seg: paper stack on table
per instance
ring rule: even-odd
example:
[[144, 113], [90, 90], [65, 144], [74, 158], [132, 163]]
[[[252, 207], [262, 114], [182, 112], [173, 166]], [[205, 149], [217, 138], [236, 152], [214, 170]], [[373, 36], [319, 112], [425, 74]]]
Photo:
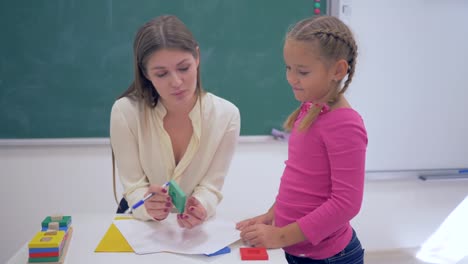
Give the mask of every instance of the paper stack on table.
[[179, 227], [177, 223], [176, 214], [169, 214], [168, 218], [160, 222], [149, 221], [149, 222], [132, 219], [133, 220], [114, 220], [114, 224], [119, 230], [133, 249], [136, 254], [145, 254], [161, 252], [169, 252], [185, 254], [211, 254], [233, 243], [240, 239], [239, 231], [235, 229], [235, 223], [218, 217], [214, 217], [210, 219], [203, 224], [192, 229], [187, 229]]

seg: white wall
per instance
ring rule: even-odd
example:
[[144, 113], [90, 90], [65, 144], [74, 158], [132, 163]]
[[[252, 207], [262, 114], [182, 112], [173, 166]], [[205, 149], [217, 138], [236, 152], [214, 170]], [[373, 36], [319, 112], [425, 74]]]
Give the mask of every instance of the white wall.
[[359, 48], [355, 77], [347, 93], [353, 105], [364, 118], [369, 136], [367, 170], [423, 169], [452, 168], [468, 167], [468, 137], [466, 137], [468, 108], [466, 102], [468, 68], [465, 64], [468, 59], [468, 1], [460, 0], [410, 0], [377, 1], [373, 0], [353, 0], [352, 5], [352, 15], [349, 23], [355, 34]]
[[[3, 228], [0, 238], [0, 264], [8, 259], [39, 230], [42, 219], [48, 215], [58, 213], [73, 215], [83, 213], [113, 213], [116, 207], [112, 194], [111, 163], [109, 147], [105, 145], [67, 146], [0, 147], [0, 200], [3, 204], [4, 213], [0, 224]], [[366, 181], [364, 204], [361, 212], [353, 222], [367, 250], [388, 249], [419, 246], [429, 235], [468, 193], [468, 181], [423, 182], [412, 178], [378, 180], [374, 178]], [[231, 216], [234, 220], [264, 212], [271, 204], [275, 196], [286, 157], [286, 144], [282, 142], [268, 143], [240, 143], [224, 188], [225, 198], [218, 211]], [[89, 241], [97, 245], [98, 241]]]

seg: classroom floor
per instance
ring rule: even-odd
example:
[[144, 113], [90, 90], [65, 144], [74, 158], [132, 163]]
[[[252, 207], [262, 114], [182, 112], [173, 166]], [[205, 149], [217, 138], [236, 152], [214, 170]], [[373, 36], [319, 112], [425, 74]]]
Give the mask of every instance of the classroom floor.
[[[399, 249], [395, 250], [383, 251], [365, 252], [365, 259], [364, 263], [367, 264], [424, 264], [427, 262], [418, 261], [414, 256], [417, 249]], [[468, 259], [466, 258], [457, 263], [459, 264], [468, 264]]]
[[397, 250], [385, 251], [365, 252], [365, 264], [423, 264], [424, 262], [419, 261], [414, 258], [414, 249], [399, 249]]

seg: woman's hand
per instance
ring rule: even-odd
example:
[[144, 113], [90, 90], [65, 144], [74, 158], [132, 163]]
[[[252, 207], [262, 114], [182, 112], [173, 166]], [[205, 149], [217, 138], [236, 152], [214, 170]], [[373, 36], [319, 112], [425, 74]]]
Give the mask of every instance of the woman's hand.
[[207, 217], [207, 213], [205, 208], [201, 204], [195, 197], [192, 196], [188, 198], [185, 208], [185, 212], [182, 214], [178, 214], [177, 217], [177, 221], [180, 227], [190, 229], [201, 224], [205, 221]]
[[154, 219], [158, 221], [162, 221], [167, 217], [170, 212], [172, 208], [171, 198], [168, 194], [167, 189], [161, 187], [157, 185], [150, 185], [148, 191], [145, 196], [151, 193], [156, 193], [152, 197], [145, 201], [144, 205], [149, 215]]

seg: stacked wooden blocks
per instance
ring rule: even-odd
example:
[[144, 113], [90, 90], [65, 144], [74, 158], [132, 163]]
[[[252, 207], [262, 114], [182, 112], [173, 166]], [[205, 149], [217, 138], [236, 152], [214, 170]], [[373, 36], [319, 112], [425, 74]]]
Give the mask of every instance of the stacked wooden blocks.
[[28, 244], [29, 252], [29, 263], [63, 263], [72, 233], [73, 229], [71, 225], [71, 216], [54, 215], [46, 217], [42, 222], [41, 227], [41, 231], [38, 232]]

